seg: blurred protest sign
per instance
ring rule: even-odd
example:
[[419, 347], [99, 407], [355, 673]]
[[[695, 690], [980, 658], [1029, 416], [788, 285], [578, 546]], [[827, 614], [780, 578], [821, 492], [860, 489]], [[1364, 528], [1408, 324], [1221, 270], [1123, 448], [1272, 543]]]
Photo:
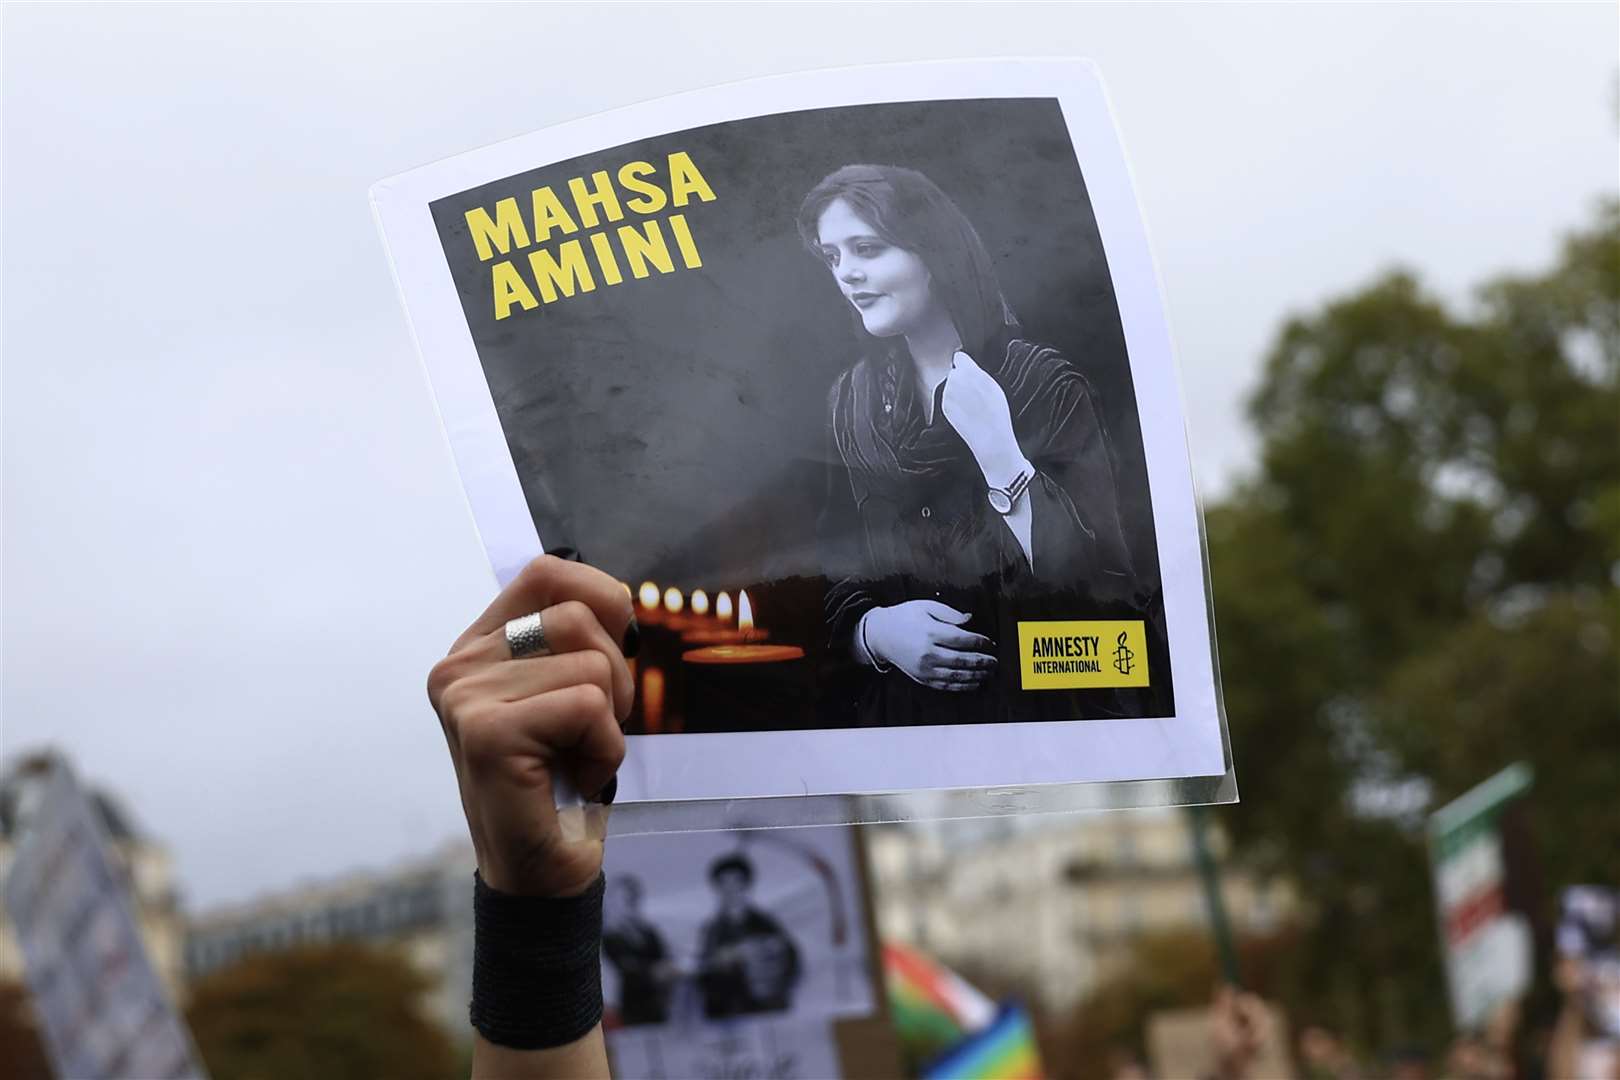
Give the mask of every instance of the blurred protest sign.
[[1485, 1022], [1496, 1007], [1522, 994], [1530, 985], [1533, 972], [1533, 934], [1528, 914], [1513, 905], [1512, 866], [1504, 836], [1504, 817], [1517, 798], [1530, 788], [1533, 776], [1530, 765], [1520, 762], [1508, 767], [1433, 813], [1428, 822], [1429, 842], [1453, 1018], [1459, 1029], [1477, 1028]]
[[846, 827], [780, 831], [709, 832], [620, 838], [607, 848], [603, 959], [609, 1049], [618, 1078], [734, 1077], [813, 1078], [893, 1074], [896, 1060], [893, 1035], [884, 1019], [865, 883], [855, 833]]
[[70, 770], [58, 761], [30, 814], [14, 862], [4, 880], [3, 895], [24, 957], [26, 977], [55, 1073], [81, 1080], [121, 1077], [172, 1078], [205, 1076], [186, 1028], [168, 1000], [140, 937], [126, 889], [89, 802]]
[[[1147, 1045], [1153, 1075], [1163, 1077], [1202, 1077], [1219, 1075], [1214, 1024], [1214, 1007], [1161, 1011], [1150, 1016], [1147, 1025]], [[1267, 1004], [1265, 1008], [1270, 1020], [1262, 1026], [1256, 1055], [1247, 1075], [1282, 1080], [1295, 1076], [1288, 1049], [1289, 1040], [1286, 1016], [1278, 1005]]]
[[843, 1076], [831, 1023], [743, 1022], [732, 1024], [696, 1027], [673, 1039], [668, 1033], [646, 1028], [619, 1029], [610, 1035], [614, 1075], [649, 1080], [678, 1080], [682, 1078], [754, 1078], [778, 1080], [818, 1080]]

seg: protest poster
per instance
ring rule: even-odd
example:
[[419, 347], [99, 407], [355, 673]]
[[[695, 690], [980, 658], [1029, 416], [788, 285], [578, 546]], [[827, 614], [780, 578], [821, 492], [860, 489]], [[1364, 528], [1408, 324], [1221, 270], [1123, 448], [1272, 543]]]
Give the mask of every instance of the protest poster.
[[674, 96], [540, 131], [379, 182], [371, 195], [481, 538], [501, 582], [544, 549], [571, 548], [624, 581], [636, 601], [644, 635], [619, 802], [809, 796], [1228, 776], [1200, 526], [1170, 339], [1143, 224], [1099, 76], [1083, 61], [1021, 60], [915, 64], [801, 74]]
[[617, 1077], [737, 1076], [823, 1077], [840, 1075], [837, 1021], [869, 1017], [880, 1011], [865, 892], [854, 837], [847, 827], [618, 837], [606, 849], [603, 946], [605, 1022]]
[[1534, 938], [1530, 917], [1518, 902], [1511, 876], [1512, 864], [1504, 837], [1504, 817], [1531, 785], [1532, 773], [1529, 765], [1516, 762], [1431, 814], [1428, 825], [1429, 844], [1453, 1018], [1459, 1029], [1480, 1029], [1495, 1009], [1526, 992], [1533, 978]]
[[833, 1026], [829, 1021], [793, 1023], [768, 1019], [699, 1028], [675, 1039], [665, 1033], [635, 1027], [610, 1033], [609, 1044], [614, 1076], [632, 1080], [836, 1080], [845, 1075], [841, 1069]]
[[67, 767], [57, 763], [33, 812], [4, 883], [4, 901], [23, 954], [26, 980], [52, 1067], [58, 1076], [96, 1080], [126, 1077], [189, 1078], [205, 1076], [187, 1029], [167, 997], [139, 935], [127, 892], [88, 799]]

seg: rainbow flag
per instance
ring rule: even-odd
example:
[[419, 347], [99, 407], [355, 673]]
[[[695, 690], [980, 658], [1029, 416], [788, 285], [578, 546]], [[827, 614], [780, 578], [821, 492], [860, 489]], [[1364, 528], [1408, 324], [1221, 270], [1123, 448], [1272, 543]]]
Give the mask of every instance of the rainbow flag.
[[1016, 1005], [1010, 1004], [1005, 1006], [990, 1026], [970, 1036], [923, 1072], [924, 1080], [1041, 1080], [1043, 1074], [1038, 1052], [1027, 1013]]
[[901, 944], [884, 943], [883, 959], [892, 1017], [902, 1041], [910, 1046], [941, 1047], [955, 1043], [964, 1035], [985, 1027], [995, 1019], [996, 1011], [990, 999], [952, 972], [925, 955]]

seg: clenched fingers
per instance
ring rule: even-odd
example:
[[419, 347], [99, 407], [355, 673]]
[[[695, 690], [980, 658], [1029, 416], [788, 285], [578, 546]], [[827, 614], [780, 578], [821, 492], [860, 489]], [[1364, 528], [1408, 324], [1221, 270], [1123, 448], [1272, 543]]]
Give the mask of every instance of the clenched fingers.
[[618, 649], [633, 613], [629, 597], [621, 583], [609, 575], [588, 565], [543, 555], [530, 563], [510, 582], [456, 643], [453, 651], [472, 640], [502, 629], [509, 620], [551, 607], [565, 597], [586, 604]]
[[[557, 678], [570, 674], [597, 684], [610, 694], [616, 714], [621, 721], [629, 716], [634, 692], [633, 681], [620, 647], [612, 641], [591, 607], [579, 600], [569, 600], [540, 611], [549, 655], [512, 660], [503, 625], [459, 647], [445, 662], [459, 677], [452, 683], [456, 696], [497, 689], [501, 698], [512, 700], [558, 687]], [[565, 657], [574, 657], [565, 665], [545, 663]]]
[[567, 768], [579, 790], [594, 795], [613, 777], [624, 758], [626, 744], [610, 696], [594, 683], [579, 683], [510, 702], [504, 702], [485, 710], [474, 724], [464, 724], [459, 732], [463, 757], [474, 770], [517, 758], [537, 759], [548, 769], [561, 765]]
[[585, 650], [497, 663], [481, 669], [452, 685], [443, 697], [445, 709], [455, 712], [466, 701], [483, 700], [495, 703], [510, 703], [576, 685], [591, 684], [612, 701], [615, 696], [613, 666], [607, 656], [597, 649]]

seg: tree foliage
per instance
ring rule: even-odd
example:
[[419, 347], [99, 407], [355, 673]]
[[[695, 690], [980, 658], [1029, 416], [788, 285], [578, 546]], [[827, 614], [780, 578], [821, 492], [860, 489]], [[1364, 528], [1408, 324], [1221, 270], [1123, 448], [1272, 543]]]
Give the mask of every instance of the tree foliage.
[[1402, 271], [1285, 324], [1267, 358], [1250, 414], [1262, 441], [1258, 472], [1207, 516], [1226, 702], [1245, 802], [1225, 817], [1250, 861], [1296, 877], [1311, 907], [1311, 930], [1298, 946], [1298, 985], [1308, 1007], [1336, 1016], [1367, 1044], [1441, 1037], [1446, 1020], [1420, 816], [1518, 758], [1537, 767], [1532, 816], [1549, 885], [1616, 877], [1620, 835], [1613, 766], [1620, 757], [1620, 667], [1616, 647], [1620, 533], [1620, 204], [1606, 204], [1566, 244], [1550, 271], [1489, 282], [1466, 313], [1450, 309]]
[[419, 1000], [429, 981], [398, 954], [349, 943], [301, 947], [287, 951], [253, 955], [194, 983], [187, 1017], [204, 1063], [214, 1080], [280, 1080], [359, 1077], [437, 1080], [456, 1074], [458, 1059], [449, 1037], [422, 1013]]

